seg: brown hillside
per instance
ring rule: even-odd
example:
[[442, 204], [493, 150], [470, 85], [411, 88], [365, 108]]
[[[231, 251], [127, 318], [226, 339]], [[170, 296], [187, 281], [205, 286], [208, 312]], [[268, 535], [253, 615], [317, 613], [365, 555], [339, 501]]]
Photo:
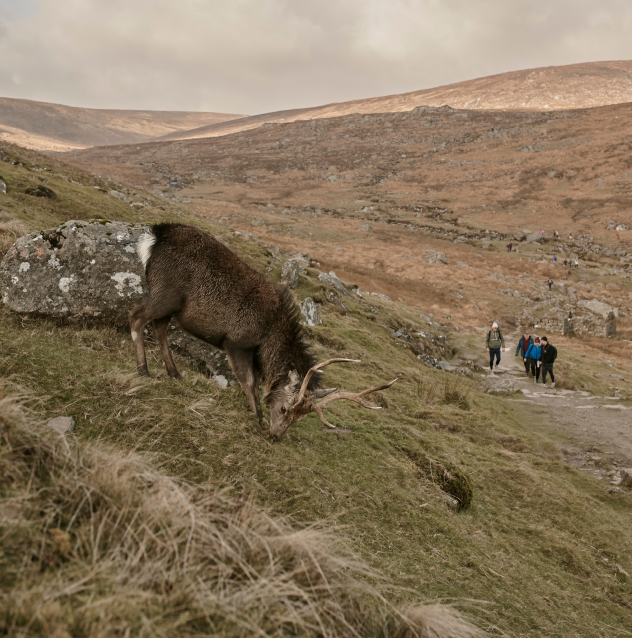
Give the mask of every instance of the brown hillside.
[[0, 139], [38, 150], [68, 150], [92, 146], [142, 142], [180, 130], [186, 130], [204, 125], [215, 124], [244, 116], [239, 115], [197, 112], [124, 110], [80, 108], [21, 99], [0, 98]]
[[[487, 231], [502, 251], [518, 232], [559, 231], [562, 240], [547, 247], [563, 259], [596, 243], [613, 253], [622, 242], [625, 256], [631, 230], [615, 231], [616, 225], [632, 226], [629, 201], [632, 194], [632, 165], [627, 132], [632, 124], [631, 103], [587, 109], [547, 112], [456, 110], [449, 107], [420, 107], [409, 113], [369, 114], [263, 126], [223, 137], [85, 149], [64, 156], [90, 170], [162, 193], [188, 205], [199, 214], [221, 220], [287, 250], [305, 250], [320, 262], [370, 290], [377, 290], [416, 306], [427, 285], [436, 284], [436, 315], [449, 315], [462, 326], [477, 327], [485, 324], [479, 300], [491, 301], [499, 316], [516, 316], [516, 302], [491, 292], [498, 286], [487, 281], [491, 266], [528, 274], [535, 283], [567, 274], [552, 270], [548, 262], [516, 263], [522, 258], [483, 254], [481, 240]], [[424, 261], [426, 248], [446, 252], [450, 264], [466, 263], [469, 267], [455, 270], [460, 297], [446, 293], [446, 272]], [[583, 248], [567, 242], [569, 232], [587, 235]], [[373, 227], [372, 234], [357, 228], [367, 223]], [[439, 230], [427, 235], [430, 225]]]
[[405, 112], [422, 105], [437, 106], [448, 105], [454, 108], [485, 110], [555, 110], [601, 106], [632, 101], [632, 61], [610, 61], [538, 68], [505, 73], [415, 92], [331, 104], [319, 107], [282, 111], [243, 118], [237, 122], [233, 121], [208, 125], [189, 131], [177, 131], [163, 136], [165, 140], [218, 136], [258, 127], [264, 123], [315, 119], [362, 113]]

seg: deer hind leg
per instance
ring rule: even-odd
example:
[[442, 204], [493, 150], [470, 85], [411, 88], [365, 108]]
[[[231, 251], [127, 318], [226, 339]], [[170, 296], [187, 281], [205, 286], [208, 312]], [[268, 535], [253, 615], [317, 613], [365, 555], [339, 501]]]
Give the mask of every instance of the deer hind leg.
[[168, 326], [171, 319], [171, 315], [168, 315], [159, 319], [153, 319], [152, 324], [153, 330], [161, 351], [162, 356], [166, 366], [167, 372], [169, 376], [178, 379], [182, 378], [175, 365], [168, 345], [167, 334]]
[[131, 311], [129, 316], [132, 340], [135, 346], [137, 365], [137, 371], [140, 376], [149, 376], [144, 345], [144, 328], [149, 319], [146, 316], [146, 304], [144, 303]]
[[225, 342], [224, 349], [226, 351], [229, 363], [247, 398], [250, 408], [257, 416], [260, 425], [263, 426], [263, 416], [261, 410], [259, 398], [259, 376], [254, 364], [254, 351], [228, 346]]
[[[132, 340], [136, 349], [137, 369], [140, 376], [149, 376], [145, 352], [143, 331], [146, 324], [150, 321], [155, 322], [159, 322], [164, 318], [170, 317], [181, 309], [181, 302], [175, 298], [168, 298], [161, 300], [151, 297], [148, 300], [130, 312], [129, 316]], [[170, 361], [173, 370], [177, 373], [167, 346], [168, 360], [161, 345], [161, 349], [166, 363], [168, 372], [171, 374], [168, 361]], [[164, 328], [165, 332], [165, 345], [166, 343], [166, 330], [169, 320], [167, 320]]]

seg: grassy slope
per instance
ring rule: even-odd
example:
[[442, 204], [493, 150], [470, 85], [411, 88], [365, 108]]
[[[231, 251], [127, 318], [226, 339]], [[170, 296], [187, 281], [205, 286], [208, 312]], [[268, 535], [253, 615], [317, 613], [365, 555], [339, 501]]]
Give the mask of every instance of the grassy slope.
[[[0, 308], [0, 391], [22, 392], [33, 398], [32, 409], [43, 418], [65, 414], [75, 416], [79, 438], [106, 440], [126, 449], [151, 450], [170, 473], [198, 482], [211, 481], [255, 493], [257, 501], [298, 524], [328, 517], [333, 530], [348, 540], [361, 555], [406, 590], [393, 589], [392, 600], [436, 599], [457, 601], [459, 607], [469, 609], [483, 629], [516, 636], [625, 636], [632, 622], [632, 572], [629, 497], [605, 494], [603, 485], [561, 463], [554, 442], [521, 405], [473, 392], [469, 411], [446, 405], [427, 406], [415, 393], [415, 382], [422, 373], [428, 381], [441, 373], [422, 367], [412, 353], [389, 337], [386, 324], [410, 322], [424, 328], [414, 311], [400, 304], [372, 302], [382, 313], [370, 317], [352, 300], [346, 317], [327, 304], [323, 310], [324, 326], [311, 330], [318, 358], [346, 354], [363, 359], [362, 366], [339, 366], [326, 372], [326, 382], [355, 390], [399, 375], [402, 380], [384, 395], [389, 408], [373, 413], [353, 405], [335, 404], [327, 414], [345, 430], [328, 432], [313, 415], [293, 427], [280, 445], [261, 438], [239, 388], [222, 390], [178, 361], [186, 377], [181, 383], [167, 378], [154, 344], [148, 353], [153, 379], [138, 379], [134, 373], [134, 357], [128, 335], [100, 325], [74, 325], [17, 316]], [[137, 214], [127, 205], [97, 191], [79, 174], [75, 176], [86, 187], [49, 177], [49, 186], [58, 192], [59, 201], [50, 203], [19, 195], [1, 206], [33, 228], [50, 226], [65, 219], [100, 216], [137, 221]], [[458, 514], [449, 509], [437, 484], [424, 469], [426, 456], [465, 472], [474, 487], [473, 507]], [[233, 249], [263, 271], [267, 262], [264, 249], [253, 243], [230, 238]], [[38, 177], [23, 168], [0, 163], [0, 171], [11, 187]], [[296, 296], [315, 293], [314, 279], [302, 278]], [[225, 229], [207, 228], [229, 239]], [[159, 213], [166, 219], [176, 213]]]

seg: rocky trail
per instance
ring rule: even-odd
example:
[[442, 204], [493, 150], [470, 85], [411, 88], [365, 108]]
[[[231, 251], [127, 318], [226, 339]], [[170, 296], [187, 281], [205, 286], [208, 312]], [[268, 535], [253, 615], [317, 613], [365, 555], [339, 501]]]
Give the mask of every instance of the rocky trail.
[[[508, 347], [502, 357], [500, 368], [488, 382], [500, 384], [509, 380], [520, 391], [512, 396], [512, 402], [523, 404], [525, 413], [540, 418], [543, 424], [560, 436], [560, 451], [566, 462], [577, 469], [591, 473], [608, 484], [610, 490], [620, 483], [620, 468], [632, 468], [632, 408], [627, 400], [616, 397], [597, 396], [585, 391], [576, 391], [550, 387], [550, 379], [546, 387], [540, 382], [535, 384], [531, 376], [525, 374], [521, 358], [513, 355], [512, 347]], [[515, 344], [521, 335], [507, 335], [507, 344]], [[562, 351], [558, 356], [564, 356]]]

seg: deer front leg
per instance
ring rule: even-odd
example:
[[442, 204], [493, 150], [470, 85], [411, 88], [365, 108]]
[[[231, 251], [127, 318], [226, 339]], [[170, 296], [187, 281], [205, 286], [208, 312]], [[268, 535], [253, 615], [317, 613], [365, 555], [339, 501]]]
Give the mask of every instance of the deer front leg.
[[247, 398], [249, 406], [253, 412], [257, 415], [260, 427], [263, 427], [263, 416], [261, 409], [259, 398], [259, 383], [258, 374], [254, 366], [254, 353], [250, 350], [244, 350], [224, 343], [223, 347], [227, 354], [229, 363]]
[[167, 332], [171, 317], [170, 315], [157, 319], [153, 319], [152, 324], [153, 330], [161, 351], [162, 356], [166, 366], [167, 372], [169, 376], [178, 379], [182, 378], [175, 365], [169, 347], [167, 337]]

